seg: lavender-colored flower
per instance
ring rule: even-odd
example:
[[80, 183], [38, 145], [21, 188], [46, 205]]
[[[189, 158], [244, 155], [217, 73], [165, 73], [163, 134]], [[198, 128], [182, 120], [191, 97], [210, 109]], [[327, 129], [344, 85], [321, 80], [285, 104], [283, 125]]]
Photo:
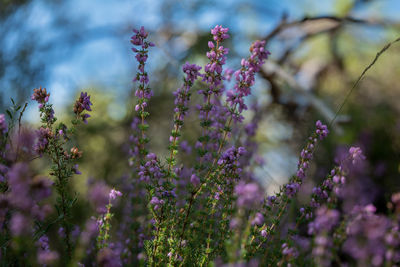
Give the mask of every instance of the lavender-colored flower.
[[47, 93], [46, 88], [43, 88], [41, 87], [37, 89], [34, 89], [34, 93], [33, 94], [31, 97], [31, 99], [37, 101], [39, 104], [39, 108], [41, 108], [45, 105], [44, 104], [48, 102], [50, 95], [51, 94]]
[[198, 78], [196, 77], [198, 77], [202, 75], [198, 72], [201, 70], [201, 67], [196, 65], [197, 64], [190, 64], [187, 62], [183, 65], [182, 69], [183, 71], [186, 75], [186, 79], [192, 83]]
[[50, 139], [53, 138], [53, 134], [51, 130], [48, 128], [40, 127], [38, 131], [37, 132], [38, 139], [36, 144], [34, 147], [35, 151], [41, 156], [46, 150], [48, 146]]
[[306, 170], [308, 169], [310, 160], [312, 159], [315, 146], [318, 140], [317, 137], [321, 140], [325, 138], [329, 132], [326, 125], [323, 125], [319, 119], [316, 123], [316, 130], [314, 134], [310, 138], [309, 136], [308, 142], [305, 148], [301, 151], [298, 165], [298, 169], [296, 175], [295, 180], [289, 183], [286, 187], [286, 191], [289, 197], [293, 197], [299, 189], [302, 182], [305, 178]]
[[351, 147], [349, 150], [351, 161], [352, 159], [352, 164], [355, 165], [359, 162], [365, 160], [366, 158], [363, 154], [363, 153], [360, 147]]
[[325, 206], [323, 206], [318, 209], [316, 213], [316, 217], [314, 221], [309, 223], [308, 228], [308, 234], [317, 234], [321, 232], [328, 232], [338, 223], [340, 216], [340, 215], [339, 211], [333, 209], [329, 209]]
[[[211, 33], [213, 36], [214, 41], [218, 42], [222, 42], [224, 40], [229, 38], [228, 32], [229, 30], [228, 28], [224, 28], [220, 25], [216, 25], [212, 30], [211, 28]], [[209, 41], [209, 45], [210, 47], [210, 43]]]
[[250, 95], [251, 91], [251, 87], [255, 81], [255, 74], [258, 72], [270, 53], [265, 49], [265, 41], [255, 41], [250, 48], [251, 56], [247, 59], [242, 59], [241, 64], [242, 68], [234, 73], [236, 83], [234, 89], [227, 92], [227, 102], [229, 105], [232, 118], [237, 122], [241, 122], [243, 120], [243, 116], [241, 114], [243, 110], [247, 110], [247, 106], [244, 102], [244, 97]]
[[13, 236], [20, 236], [24, 234], [28, 234], [31, 229], [32, 229], [31, 224], [31, 220], [27, 217], [24, 215], [20, 213], [14, 213], [11, 219], [10, 224], [10, 229]]
[[254, 217], [254, 218], [251, 223], [253, 225], [259, 225], [263, 224], [264, 220], [264, 216], [259, 212], [257, 212]]
[[96, 183], [90, 186], [88, 193], [88, 198], [90, 202], [99, 214], [100, 213], [104, 213], [108, 210], [106, 210], [106, 206], [108, 202], [108, 200], [110, 189], [105, 183], [101, 182], [96, 182]]
[[147, 160], [145, 164], [140, 166], [140, 169], [138, 174], [140, 178], [141, 181], [148, 182], [152, 180], [157, 182], [158, 184], [158, 180], [163, 177], [163, 176], [157, 157], [154, 153], [151, 153], [146, 156]]
[[5, 117], [5, 115], [4, 114], [0, 114], [0, 133], [4, 135], [5, 134], [7, 133], [8, 129], [7, 123]]
[[49, 241], [48, 237], [46, 235], [42, 235], [37, 242], [38, 249], [37, 260], [39, 264], [45, 266], [54, 264], [58, 259], [59, 257], [58, 253], [50, 250]]
[[242, 170], [240, 167], [239, 158], [243, 155], [244, 155], [246, 151], [244, 147], [235, 148], [233, 145], [232, 147], [226, 150], [221, 156], [217, 163], [223, 168], [221, 171], [222, 174], [226, 173], [239, 174], [240, 174]]
[[175, 149], [176, 151], [178, 147], [177, 145], [179, 138], [181, 129], [183, 125], [185, 116], [187, 115], [188, 109], [188, 104], [190, 99], [190, 95], [189, 91], [197, 77], [202, 75], [200, 75], [199, 71], [201, 67], [194, 64], [187, 63], [183, 66], [183, 70], [186, 75], [183, 86], [178, 89], [174, 94], [175, 98], [174, 119], [174, 127], [171, 133], [170, 139], [170, 143], [171, 157], [169, 160], [169, 171], [174, 164]]
[[197, 176], [196, 174], [192, 174], [190, 180], [191, 184], [195, 187], [198, 187], [200, 184], [200, 180]]
[[31, 177], [28, 165], [23, 163], [17, 163], [8, 171], [7, 176], [9, 184], [10, 190], [8, 197], [12, 205], [16, 208], [20, 210], [29, 211], [33, 205], [33, 201], [30, 195], [30, 181]]
[[[143, 49], [154, 46], [154, 44], [145, 40], [148, 36], [148, 32], [145, 30], [143, 26], [141, 26], [141, 27], [138, 31], [137, 29], [133, 29], [134, 34], [135, 33], [131, 38], [131, 43], [136, 46], [142, 46]], [[132, 50], [135, 52], [138, 52], [134, 50]]]
[[235, 187], [235, 193], [237, 197], [237, 204], [239, 207], [250, 208], [255, 208], [253, 207], [259, 204], [262, 203], [264, 194], [261, 189], [259, 185], [256, 183], [249, 183], [239, 182]]
[[267, 231], [264, 229], [263, 230], [262, 229], [260, 233], [262, 237], [266, 238], [268, 235]]
[[[207, 84], [207, 88], [199, 90], [198, 93], [204, 95], [204, 105], [198, 106], [199, 112], [200, 110], [199, 116], [201, 120], [200, 124], [203, 129], [203, 133], [199, 140], [200, 145], [198, 150], [202, 161], [206, 161], [211, 156], [209, 151], [214, 149], [212, 142], [206, 140], [216, 140], [215, 136], [211, 136], [210, 133], [211, 127], [215, 126], [214, 123], [218, 122], [221, 112], [221, 102], [217, 99], [221, 96], [223, 89], [222, 81], [226, 78], [223, 77], [223, 66], [226, 62], [226, 57], [225, 57], [229, 50], [221, 45], [222, 41], [228, 38], [228, 28], [224, 28], [218, 25], [213, 29], [211, 30], [214, 42], [209, 40], [208, 44], [210, 51], [206, 54], [209, 60], [209, 61], [204, 68], [205, 73], [202, 80]], [[207, 145], [211, 145], [211, 147], [207, 147]]]
[[86, 93], [88, 92], [81, 92], [79, 99], [77, 100], [76, 101], [74, 105], [74, 109], [73, 109], [76, 116], [81, 118], [84, 123], [87, 123], [87, 118], [91, 117], [90, 116], [89, 114], [82, 114], [82, 112], [87, 111], [92, 111], [91, 106], [92, 104], [90, 100], [90, 96]]
[[122, 193], [121, 192], [116, 190], [114, 188], [110, 191], [109, 195], [109, 199], [112, 200], [116, 199], [117, 196], [122, 196]]
[[282, 254], [290, 258], [297, 258], [299, 253], [298, 254], [298, 250], [294, 247], [290, 247], [287, 243], [283, 243], [285, 244], [282, 244]]

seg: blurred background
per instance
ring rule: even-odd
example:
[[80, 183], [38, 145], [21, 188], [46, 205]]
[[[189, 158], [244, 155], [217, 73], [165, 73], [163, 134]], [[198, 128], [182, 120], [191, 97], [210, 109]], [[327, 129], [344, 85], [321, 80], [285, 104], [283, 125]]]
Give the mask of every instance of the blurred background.
[[[258, 151], [265, 164], [256, 169], [257, 177], [271, 193], [295, 172], [298, 155], [316, 121], [331, 122], [345, 96], [363, 70], [386, 43], [400, 36], [400, 0], [232, 0], [210, 1], [206, 0], [98, 1], [0, 0], [0, 113], [4, 113], [12, 97], [19, 103], [29, 102], [24, 119], [34, 127], [39, 124], [37, 106], [28, 99], [34, 87], [46, 87], [50, 92], [57, 116], [61, 120], [67, 120], [72, 112], [73, 101], [81, 90], [92, 94], [93, 110], [88, 126], [82, 128], [76, 141], [85, 154], [81, 167], [83, 175], [75, 180], [77, 190], [85, 191], [87, 178], [101, 179], [113, 186], [128, 170], [127, 157], [129, 130], [133, 112], [132, 81], [137, 66], [129, 42], [133, 29], [143, 25], [150, 33], [150, 38], [157, 46], [150, 50], [149, 68], [150, 82], [155, 94], [150, 104], [150, 120], [151, 150], [165, 156], [172, 119], [173, 92], [180, 86], [182, 79], [181, 65], [186, 61], [204, 66], [207, 59], [205, 55], [211, 28], [218, 24], [229, 27], [231, 37], [225, 46], [230, 48], [227, 65], [234, 70], [240, 66], [240, 59], [247, 56], [250, 44], [256, 39], [267, 40], [267, 46], [272, 54], [259, 76], [248, 104], [258, 104], [259, 127], [255, 137], [258, 144]], [[387, 51], [354, 91], [330, 129], [332, 134], [318, 149], [310, 185], [320, 180], [345, 149], [354, 144], [363, 148], [367, 157], [367, 162], [350, 183], [354, 185], [354, 198], [365, 203], [384, 203], [391, 193], [400, 190], [400, 84], [397, 79], [400, 72], [400, 43]], [[195, 144], [198, 121], [192, 120], [186, 128], [186, 138], [190, 144]], [[249, 110], [245, 115], [249, 122], [255, 114]]]

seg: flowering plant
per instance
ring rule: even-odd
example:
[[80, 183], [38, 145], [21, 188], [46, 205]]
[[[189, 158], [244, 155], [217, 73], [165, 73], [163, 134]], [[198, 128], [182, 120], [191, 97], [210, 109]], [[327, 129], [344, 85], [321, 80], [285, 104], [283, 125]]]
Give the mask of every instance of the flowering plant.
[[[83, 226], [76, 224], [73, 211], [79, 197], [70, 184], [75, 175], [80, 174], [77, 163], [84, 154], [74, 143], [74, 135], [83, 121], [87, 125], [92, 103], [89, 95], [82, 92], [73, 107], [74, 118], [69, 126], [57, 122], [49, 93], [45, 88], [34, 89], [32, 97], [38, 104], [42, 124], [36, 132], [14, 130], [10, 123], [18, 112], [21, 119], [24, 109], [15, 108], [8, 124], [5, 115], [0, 114], [0, 233], [0, 261], [3, 266], [59, 265], [66, 266], [124, 266], [140, 265], [161, 266], [212, 266], [216, 265], [309, 266], [349, 265], [360, 266], [395, 266], [400, 263], [400, 241], [399, 237], [400, 201], [399, 193], [392, 196], [386, 213], [378, 213], [373, 205], [356, 205], [347, 210], [343, 208], [346, 197], [347, 180], [366, 159], [360, 147], [351, 147], [320, 183], [312, 189], [305, 201], [300, 201], [298, 196], [310, 181], [309, 172], [317, 147], [329, 134], [329, 128], [319, 120], [300, 153], [296, 173], [273, 194], [267, 194], [259, 180], [255, 179], [254, 166], [261, 165], [254, 137], [258, 127], [257, 105], [248, 106], [247, 97], [251, 95], [257, 74], [270, 54], [264, 41], [255, 41], [250, 47], [248, 57], [242, 60], [238, 70], [224, 69], [229, 51], [222, 43], [229, 38], [228, 29], [218, 25], [211, 30], [212, 38], [208, 43], [207, 64], [203, 67], [188, 63], [183, 65], [183, 83], [174, 93], [175, 101], [167, 157], [163, 158], [150, 151], [148, 132], [152, 129], [147, 120], [151, 115], [148, 110], [153, 92], [150, 87], [150, 76], [146, 71], [149, 49], [156, 45], [146, 39], [150, 36], [143, 27], [134, 31], [131, 41], [138, 65], [134, 81], [137, 82], [135, 113], [132, 123], [129, 157], [129, 178], [112, 190], [104, 182], [90, 183], [87, 200], [96, 208]], [[186, 119], [191, 111], [201, 120], [197, 141], [191, 145], [183, 137]], [[46, 157], [51, 163], [49, 178], [37, 175], [31, 162], [38, 157]], [[196, 152], [194, 163], [183, 164], [180, 155], [190, 152], [193, 147]], [[202, 103], [193, 110], [191, 100], [196, 82]], [[255, 116], [247, 123], [243, 111], [253, 109]], [[53, 232], [54, 227], [61, 239], [57, 239]], [[228, 89], [231, 79], [235, 86]]]

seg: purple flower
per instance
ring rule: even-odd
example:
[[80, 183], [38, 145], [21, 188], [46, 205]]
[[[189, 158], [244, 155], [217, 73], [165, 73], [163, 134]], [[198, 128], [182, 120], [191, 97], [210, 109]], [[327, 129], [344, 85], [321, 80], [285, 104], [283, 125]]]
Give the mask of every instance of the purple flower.
[[58, 260], [59, 256], [57, 252], [51, 251], [50, 250], [49, 241], [48, 236], [44, 235], [42, 236], [41, 236], [37, 242], [38, 250], [37, 259], [39, 264], [44, 265], [49, 265], [54, 264], [54, 262]]
[[14, 213], [11, 219], [10, 223], [10, 227], [11, 233], [15, 236], [20, 236], [20, 235], [29, 233], [29, 229], [30, 231], [32, 228], [30, 219], [20, 213]]
[[191, 184], [195, 187], [198, 187], [200, 184], [200, 179], [195, 175], [197, 174], [192, 174], [190, 180]]
[[[148, 32], [145, 30], [143, 26], [141, 26], [141, 27], [139, 30], [135, 29], [133, 29], [134, 34], [135, 33], [131, 38], [131, 43], [136, 46], [142, 46], [143, 49], [145, 49], [149, 47], [149, 46], [153, 48], [154, 44], [145, 40], [148, 36]], [[135, 52], [139, 51], [135, 48], [133, 48], [131, 49]]]
[[187, 61], [183, 66], [182, 68], [184, 73], [186, 74], [186, 79], [192, 83], [196, 80], [198, 76], [202, 76], [201, 75], [199, 72], [201, 69], [201, 67], [196, 65], [197, 64], [189, 64]]
[[293, 258], [297, 258], [299, 253], [298, 253], [297, 249], [293, 247], [288, 247], [290, 246], [286, 243], [285, 243], [283, 244], [282, 245], [282, 254], [288, 257]]
[[263, 224], [264, 220], [264, 216], [259, 212], [258, 211], [255, 215], [255, 216], [251, 223], [253, 225], [259, 225]]
[[79, 168], [79, 165], [77, 164], [76, 163], [73, 167], [73, 172], [78, 175], [82, 174], [78, 168]]
[[244, 147], [240, 147], [236, 149], [236, 148], [232, 146], [232, 147], [228, 149], [223, 153], [218, 161], [218, 165], [222, 166], [223, 168], [220, 173], [225, 173], [229, 172], [233, 174], [240, 174], [241, 170], [239, 160], [240, 157], [245, 154], [246, 151]]
[[327, 127], [327, 126], [322, 124], [321, 121], [318, 120], [316, 123], [316, 133], [319, 137], [322, 140], [328, 135], [329, 131]]
[[109, 199], [112, 200], [116, 199], [117, 196], [122, 196], [122, 193], [121, 192], [116, 190], [114, 188], [110, 191], [109, 195]]
[[349, 151], [351, 160], [352, 160], [352, 164], [355, 165], [359, 162], [360, 162], [366, 159], [366, 158], [363, 154], [363, 153], [360, 147], [350, 147]]
[[151, 180], [159, 182], [158, 181], [159, 179], [163, 177], [162, 171], [159, 165], [159, 163], [157, 157], [154, 153], [151, 153], [146, 156], [147, 160], [145, 164], [140, 166], [139, 172], [138, 174], [141, 181], [148, 182]]
[[92, 111], [91, 107], [90, 107], [92, 104], [90, 100], [90, 96], [86, 93], [88, 92], [81, 92], [79, 99], [77, 100], [76, 101], [74, 105], [74, 112], [77, 116], [81, 118], [84, 123], [87, 123], [87, 118], [91, 117], [90, 116], [89, 114], [82, 114], [82, 112], [87, 111]]
[[[224, 40], [229, 38], [229, 35], [227, 34], [229, 30], [228, 28], [224, 28], [220, 25], [216, 25], [212, 30], [211, 28], [211, 33], [213, 36], [214, 41], [218, 42], [222, 42]], [[209, 46], [214, 46], [210, 44], [210, 42], [209, 41]]]
[[43, 104], [47, 103], [49, 99], [50, 94], [48, 92], [47, 94], [46, 88], [39, 87], [41, 88], [37, 89], [34, 89], [34, 92], [32, 96], [31, 95], [31, 99], [36, 101], [40, 104], [39, 106], [40, 108], [43, 107]]
[[264, 229], [265, 230], [261, 230], [261, 236], [265, 238], [266, 238], [268, 234], [266, 230]]
[[265, 49], [265, 41], [256, 41], [251, 45], [250, 50], [251, 54], [248, 59], [242, 59], [241, 64], [242, 68], [234, 73], [236, 83], [234, 89], [227, 92], [227, 102], [231, 108], [230, 111], [233, 118], [235, 122], [240, 122], [243, 120], [243, 116], [240, 115], [243, 110], [248, 110], [247, 106], [244, 102], [244, 97], [250, 95], [251, 91], [251, 87], [255, 81], [255, 75], [261, 68], [270, 53]]
[[262, 202], [264, 194], [260, 187], [257, 183], [249, 183], [239, 182], [235, 187], [235, 193], [237, 197], [237, 204], [239, 207], [252, 208], [256, 205], [260, 204]]
[[110, 190], [108, 186], [103, 182], [96, 182], [95, 184], [91, 185], [88, 191], [88, 198], [90, 202], [99, 214], [100, 213], [105, 213], [106, 211], [105, 205], [106, 206], [108, 202], [108, 198]]
[[309, 223], [308, 228], [308, 234], [317, 234], [323, 232], [328, 232], [338, 223], [340, 216], [340, 215], [339, 211], [333, 209], [329, 209], [325, 206], [322, 206], [322, 207], [318, 209], [316, 213], [316, 217], [314, 221]]
[[0, 134], [1, 132], [4, 136], [5, 133], [7, 133], [8, 129], [7, 123], [5, 117], [5, 115], [4, 114], [0, 114]]
[[53, 136], [53, 134], [49, 128], [40, 127], [38, 131], [37, 132], [38, 139], [36, 144], [34, 148], [37, 153], [41, 156], [43, 155], [47, 148], [50, 140]]

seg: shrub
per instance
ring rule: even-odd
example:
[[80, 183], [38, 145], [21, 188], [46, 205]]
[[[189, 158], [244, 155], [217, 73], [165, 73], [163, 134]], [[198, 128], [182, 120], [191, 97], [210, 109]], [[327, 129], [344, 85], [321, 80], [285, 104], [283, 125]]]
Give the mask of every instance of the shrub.
[[[73, 217], [73, 210], [79, 197], [73, 190], [70, 179], [79, 172], [77, 164], [83, 153], [74, 143], [74, 135], [87, 120], [92, 106], [90, 96], [82, 92], [73, 107], [74, 118], [69, 126], [63, 123], [57, 123], [49, 93], [43, 88], [34, 89], [32, 97], [38, 104], [42, 124], [35, 133], [21, 127], [21, 118], [26, 108], [14, 105], [8, 113], [8, 123], [4, 114], [0, 115], [0, 177], [1, 189], [0, 202], [1, 260], [2, 266], [68, 265], [75, 266], [120, 266], [124, 265], [179, 266], [238, 265], [305, 266], [355, 265], [391, 266], [400, 263], [398, 226], [400, 210], [400, 197], [395, 193], [389, 202], [387, 214], [378, 214], [374, 205], [355, 206], [350, 210], [342, 210], [342, 203], [346, 196], [346, 178], [362, 166], [365, 157], [360, 147], [351, 147], [326, 176], [320, 184], [312, 189], [308, 203], [300, 206], [296, 198], [306, 180], [317, 145], [329, 135], [328, 127], [318, 120], [300, 154], [296, 172], [275, 194], [267, 196], [262, 186], [254, 177], [254, 167], [261, 164], [257, 157], [257, 144], [254, 138], [260, 117], [256, 116], [245, 125], [243, 110], [253, 109], [257, 115], [257, 105], [248, 107], [245, 98], [250, 95], [257, 74], [270, 53], [265, 47], [265, 41], [256, 41], [250, 46], [248, 58], [242, 60], [239, 70], [223, 70], [229, 50], [222, 45], [229, 37], [227, 28], [217, 26], [211, 30], [212, 38], [208, 43], [207, 64], [203, 67], [187, 63], [182, 66], [184, 76], [182, 86], [175, 91], [174, 112], [167, 156], [164, 160], [149, 150], [147, 134], [151, 127], [146, 120], [150, 115], [148, 105], [153, 93], [149, 85], [151, 75], [145, 71], [150, 49], [155, 45], [147, 40], [148, 34], [143, 27], [135, 31], [131, 41], [138, 65], [135, 78], [137, 103], [131, 129], [128, 178], [111, 190], [105, 183], [99, 182], [90, 185], [87, 197], [95, 211], [80, 231]], [[201, 130], [193, 147], [196, 153], [194, 163], [184, 165], [179, 159], [178, 155], [190, 152], [192, 148], [182, 135], [189, 112], [199, 117]], [[31, 162], [39, 157], [46, 157], [51, 163], [49, 177], [38, 176]], [[190, 105], [195, 83], [202, 83], [198, 92], [202, 97], [202, 104], [194, 107]], [[114, 205], [121, 206], [122, 215], [114, 218]], [[227, 89], [230, 79], [234, 84], [233, 89]], [[48, 234], [56, 228], [59, 236]]]

